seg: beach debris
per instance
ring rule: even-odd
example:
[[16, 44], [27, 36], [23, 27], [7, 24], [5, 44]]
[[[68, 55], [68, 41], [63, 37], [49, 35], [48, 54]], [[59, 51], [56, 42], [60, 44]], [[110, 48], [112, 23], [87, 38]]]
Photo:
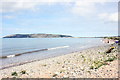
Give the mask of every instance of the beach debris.
[[60, 64], [60, 62], [57, 62], [57, 64]]
[[48, 66], [45, 64], [41, 65], [44, 66]]
[[70, 61], [67, 62], [70, 63]]
[[60, 73], [59, 72], [55, 72], [52, 77], [54, 78], [58, 76]]
[[105, 52], [106, 53], [111, 53], [111, 51], [116, 47], [112, 47]]
[[82, 55], [81, 56], [82, 58], [86, 58]]
[[65, 70], [61, 70], [60, 73], [66, 72], [65, 71]]
[[26, 74], [26, 71], [24, 70], [20, 72], [22, 74]]
[[80, 69], [83, 71], [86, 69], [82, 68]]
[[94, 66], [90, 66], [90, 69], [94, 69]]
[[102, 52], [98, 52], [99, 54], [104, 55], [106, 53]]
[[90, 71], [86, 71], [90, 74], [92, 73]]
[[59, 76], [57, 74], [53, 74], [53, 77]]
[[14, 76], [18, 76], [18, 73], [16, 72], [12, 72], [12, 74], [10, 75]]
[[86, 61], [85, 57], [84, 59], [84, 63]]

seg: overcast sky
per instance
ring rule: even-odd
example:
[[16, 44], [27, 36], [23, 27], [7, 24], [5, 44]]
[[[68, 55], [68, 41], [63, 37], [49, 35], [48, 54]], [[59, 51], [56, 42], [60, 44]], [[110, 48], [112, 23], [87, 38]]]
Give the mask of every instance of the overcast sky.
[[118, 0], [89, 0], [89, 3], [88, 0], [8, 0], [10, 1], [4, 0], [4, 2], [1, 0], [2, 2], [2, 4], [0, 6], [0, 14], [2, 18], [2, 20], [0, 23], [1, 25], [2, 23], [2, 28], [0, 28], [0, 29], [2, 32], [2, 36], [13, 34], [28, 33], [42, 33], [61, 34], [65, 34], [74, 36], [78, 37], [83, 36], [113, 36], [118, 35]]

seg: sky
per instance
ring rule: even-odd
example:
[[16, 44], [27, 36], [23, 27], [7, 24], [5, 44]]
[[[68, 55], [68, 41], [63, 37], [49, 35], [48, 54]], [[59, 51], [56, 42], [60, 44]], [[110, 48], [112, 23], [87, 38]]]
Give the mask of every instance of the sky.
[[1, 16], [0, 25], [3, 27], [0, 27], [0, 32], [2, 37], [3, 36], [14, 34], [20, 34], [39, 33], [58, 34], [71, 35], [77, 37], [88, 37], [111, 36], [117, 36], [118, 34], [118, 1], [116, 0], [90, 0], [92, 1], [84, 0], [5, 0], [3, 1], [1, 0], [0, 9], [0, 18]]

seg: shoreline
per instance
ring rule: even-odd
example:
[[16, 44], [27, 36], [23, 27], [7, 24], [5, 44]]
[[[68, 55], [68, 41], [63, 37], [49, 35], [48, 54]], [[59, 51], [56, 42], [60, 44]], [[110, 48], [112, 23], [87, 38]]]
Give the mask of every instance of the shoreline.
[[[38, 61], [40, 61], [53, 58], [62, 56], [75, 53], [78, 52], [76, 53], [81, 52], [85, 50], [90, 49], [97, 47], [106, 46], [110, 46], [112, 44], [101, 44], [103, 45], [99, 45], [90, 47], [83, 49], [82, 49], [78, 51], [71, 52], [67, 54], [63, 54], [58, 56], [50, 57], [42, 59], [37, 59], [29, 61], [21, 62], [22, 63], [11, 64], [1, 67], [0, 70], [1, 70], [13, 67], [19, 66], [30, 63]], [[3, 59], [4, 59], [4, 58], [3, 57]]]
[[[96, 58], [95, 59], [101, 56], [105, 56], [105, 55], [101, 53], [107, 50], [111, 47], [115, 45], [103, 45], [101, 46], [93, 47], [85, 49], [80, 51], [67, 54], [66, 54], [59, 56], [45, 59], [41, 60], [37, 60], [28, 62], [20, 65], [14, 66], [1, 70], [0, 71], [2, 73], [3, 73], [1, 77], [11, 77], [9, 78], [13, 77], [24, 78], [32, 77], [39, 78], [37, 77], [42, 78], [49, 78], [56, 77], [60, 78], [63, 77], [67, 77], [74, 78], [72, 77], [83, 78], [87, 78], [85, 77], [86, 75], [90, 76], [88, 78], [96, 78], [94, 77], [98, 74], [95, 74], [96, 72], [98, 70], [99, 72], [99, 69], [95, 69], [89, 69], [91, 64], [92, 58]], [[10, 75], [14, 72], [17, 72], [18, 73], [23, 70], [25, 70], [27, 74], [19, 74], [18, 76], [14, 76]], [[119, 69], [116, 69], [117, 67], [117, 60], [115, 60], [111, 62], [107, 62], [111, 64], [112, 63], [116, 63], [116, 64], [114, 73], [118, 71], [117, 70]], [[112, 56], [117, 54], [118, 53], [114, 52], [109, 55], [109, 56], [113, 55]], [[101, 69], [101, 67], [108, 66], [109, 68], [109, 65], [103, 65], [99, 68]], [[78, 73], [83, 74], [85, 75], [79, 76], [78, 77]], [[113, 77], [111, 78], [118, 77], [116, 73], [116, 75], [110, 77]], [[35, 75], [37, 76], [32, 76], [31, 74]], [[96, 77], [101, 77], [100, 75]], [[93, 74], [91, 77], [90, 74]], [[108, 77], [102, 76], [106, 78]], [[73, 71], [73, 72], [70, 71], [74, 70]], [[81, 72], [76, 72], [79, 71]], [[79, 65], [78, 63], [79, 61]], [[96, 70], [95, 72], [94, 70], [95, 70]], [[76, 68], [77, 67], [79, 68]], [[77, 71], [74, 71], [75, 70]]]

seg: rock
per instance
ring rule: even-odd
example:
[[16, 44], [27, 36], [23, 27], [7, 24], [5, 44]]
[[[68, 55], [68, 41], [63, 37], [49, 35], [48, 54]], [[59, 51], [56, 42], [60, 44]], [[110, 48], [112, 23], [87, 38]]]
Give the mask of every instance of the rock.
[[112, 47], [105, 52], [106, 53], [111, 53], [111, 51], [115, 48], [113, 47]]

